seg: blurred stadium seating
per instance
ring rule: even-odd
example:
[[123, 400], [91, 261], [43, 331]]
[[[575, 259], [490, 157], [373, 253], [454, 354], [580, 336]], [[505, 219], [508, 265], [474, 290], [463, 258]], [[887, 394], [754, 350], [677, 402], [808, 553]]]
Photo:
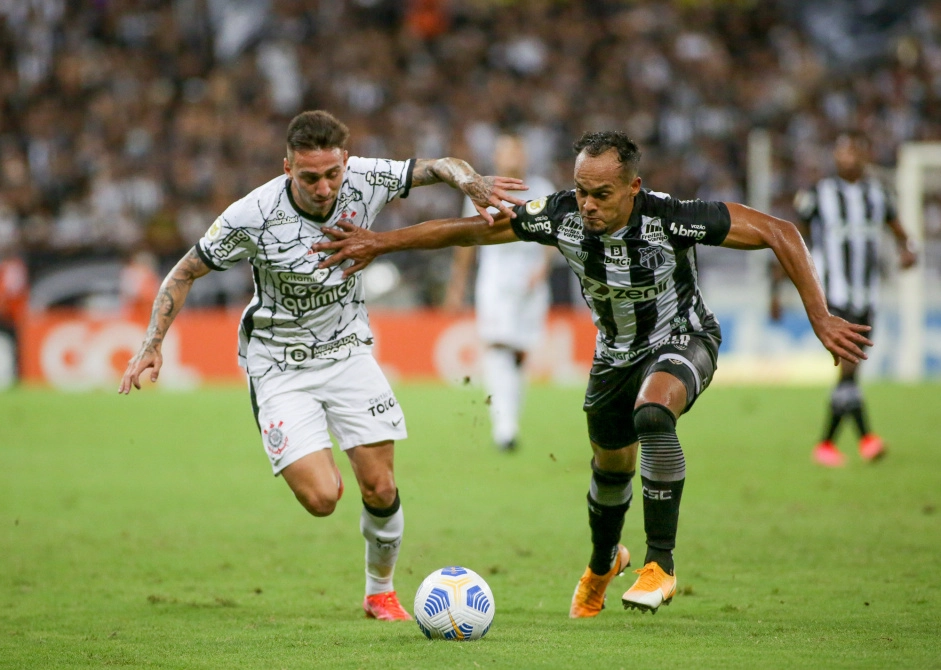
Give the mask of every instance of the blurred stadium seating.
[[[122, 291], [122, 272], [146, 251], [160, 277], [229, 203], [280, 172], [285, 124], [300, 109], [327, 108], [351, 126], [353, 153], [395, 157], [456, 155], [486, 172], [498, 128], [513, 125], [525, 134], [534, 163], [557, 184], [570, 183], [572, 139], [587, 129], [623, 128], [644, 146], [644, 184], [683, 197], [746, 201], [750, 132], [761, 127], [770, 139], [771, 170], [766, 197], [772, 213], [792, 219], [791, 194], [830, 168], [830, 141], [841, 128], [858, 127], [870, 134], [877, 164], [891, 170], [900, 144], [913, 141], [941, 141], [941, 2], [905, 0], [678, 1], [346, 0], [101, 0], [79, 4], [60, 0], [18, 0], [0, 6], [0, 263], [26, 262], [33, 310], [64, 306], [118, 310], [134, 292]], [[727, 326], [727, 347], [749, 354], [809, 352], [814, 370], [822, 354], [795, 308], [777, 331], [764, 324], [761, 270], [742, 253], [706, 249], [700, 258], [708, 298]], [[435, 305], [447, 280], [449, 252], [393, 256], [401, 282], [374, 303], [413, 308]], [[379, 227], [395, 227], [460, 211], [458, 194], [443, 187], [420, 190], [385, 212]], [[200, 307], [242, 307], [252, 287], [244, 267], [197, 282], [188, 304]], [[926, 282], [937, 288], [941, 280], [941, 202], [935, 193], [925, 204]], [[929, 343], [923, 371], [941, 374], [941, 312], [936, 304], [928, 310]], [[565, 269], [559, 267], [554, 285], [556, 303], [574, 302]], [[871, 373], [893, 374], [891, 350], [878, 351]], [[887, 308], [882, 333], [891, 334], [893, 313]]]

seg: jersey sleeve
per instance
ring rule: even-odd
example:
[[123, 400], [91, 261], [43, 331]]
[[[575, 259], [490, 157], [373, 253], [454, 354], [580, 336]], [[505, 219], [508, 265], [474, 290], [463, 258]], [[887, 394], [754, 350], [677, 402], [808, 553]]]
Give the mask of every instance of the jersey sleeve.
[[558, 246], [557, 228], [559, 222], [563, 219], [566, 212], [564, 198], [570, 191], [561, 191], [538, 199], [529, 201], [523, 205], [514, 207], [513, 210], [516, 214], [516, 218], [511, 219], [511, 227], [518, 238], [525, 241], [532, 241], [543, 245]]
[[673, 246], [677, 248], [688, 248], [698, 243], [713, 246], [720, 246], [727, 236], [731, 226], [730, 214], [725, 203], [717, 201], [687, 200], [679, 200], [664, 194], [648, 193], [648, 197], [657, 202], [655, 208], [662, 219], [663, 226]]
[[240, 260], [252, 256], [256, 250], [256, 241], [248, 225], [248, 211], [252, 205], [244, 198], [229, 206], [215, 221], [196, 245], [197, 253], [205, 264], [214, 270], [220, 271], [229, 269]]
[[415, 158], [402, 161], [386, 159], [351, 157], [349, 161], [348, 169], [358, 176], [365, 192], [364, 194], [370, 202], [380, 202], [384, 205], [397, 197], [406, 198], [411, 190]]

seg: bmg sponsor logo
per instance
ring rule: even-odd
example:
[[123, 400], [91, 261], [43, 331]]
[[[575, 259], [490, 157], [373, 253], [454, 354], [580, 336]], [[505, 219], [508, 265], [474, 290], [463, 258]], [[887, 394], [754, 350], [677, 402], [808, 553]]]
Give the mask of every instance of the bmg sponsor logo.
[[545, 216], [539, 216], [532, 221], [522, 221], [522, 228], [528, 232], [533, 233], [542, 233], [550, 235], [552, 231], [549, 219]]
[[250, 241], [249, 235], [242, 230], [234, 230], [227, 235], [219, 244], [212, 249], [212, 255], [219, 259], [225, 259], [240, 243]]
[[370, 185], [377, 186], [383, 186], [393, 191], [398, 190], [400, 183], [400, 179], [391, 173], [387, 172], [375, 172], [371, 171], [366, 173], [365, 179]]
[[688, 237], [693, 238], [698, 241], [702, 240], [706, 235], [706, 229], [704, 225], [700, 224], [689, 224], [689, 226], [682, 224], [678, 224], [675, 222], [671, 222], [669, 227], [671, 232], [678, 237]]

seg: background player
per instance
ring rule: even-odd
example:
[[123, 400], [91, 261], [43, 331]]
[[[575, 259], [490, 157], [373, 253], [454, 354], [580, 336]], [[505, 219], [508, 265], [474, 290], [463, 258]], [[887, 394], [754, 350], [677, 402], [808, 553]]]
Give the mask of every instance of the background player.
[[[485, 391], [489, 397], [492, 439], [499, 449], [510, 452], [516, 448], [524, 391], [524, 363], [527, 355], [543, 334], [550, 298], [547, 278], [551, 250], [520, 243], [481, 247], [475, 289], [475, 310], [478, 333], [483, 344], [481, 359]], [[528, 158], [524, 139], [518, 135], [502, 134], [495, 141], [493, 163], [496, 174], [523, 179], [529, 188], [527, 197], [538, 199], [556, 190], [545, 177], [528, 174]], [[444, 305], [447, 310], [459, 310], [463, 304], [466, 288], [477, 251], [475, 247], [460, 247], [455, 250], [450, 281]], [[472, 216], [476, 210], [473, 201], [466, 198], [462, 216]]]
[[[833, 152], [836, 174], [820, 180], [813, 188], [798, 192], [795, 198], [795, 208], [802, 221], [809, 226], [809, 236], [813, 259], [822, 280], [830, 312], [855, 324], [872, 325], [879, 281], [879, 246], [886, 224], [898, 243], [900, 268], [906, 269], [915, 264], [917, 258], [913, 246], [898, 219], [892, 195], [880, 180], [865, 173], [869, 157], [869, 142], [861, 132], [845, 132], [838, 135]], [[863, 459], [870, 461], [880, 458], [885, 452], [883, 440], [870, 430], [862, 394], [857, 382], [858, 362], [841, 358], [839, 380], [831, 394], [828, 418], [823, 439], [812, 451], [813, 460], [824, 466], [837, 467], [845, 465], [845, 457], [833, 442], [842, 419], [848, 415], [853, 417], [859, 436], [858, 450]], [[772, 314], [781, 314], [772, 303]]]
[[817, 337], [834, 356], [855, 361], [865, 356], [859, 345], [872, 344], [861, 334], [869, 329], [830, 315], [809, 254], [795, 225], [735, 203], [683, 201], [642, 188], [638, 171], [640, 149], [621, 132], [586, 133], [576, 144], [575, 188], [515, 208], [517, 218], [501, 217], [491, 226], [478, 218], [437, 220], [378, 235], [345, 224], [328, 232], [338, 240], [316, 245], [316, 250], [337, 250], [322, 266], [357, 259], [344, 273], [360, 270], [378, 254], [403, 249], [503, 243], [523, 239], [557, 247], [580, 279], [599, 334], [585, 402], [593, 458], [588, 503], [593, 550], [589, 565], [575, 590], [570, 611], [571, 618], [594, 617], [602, 610], [607, 584], [629, 564], [629, 551], [619, 543], [624, 517], [632, 499], [632, 482], [639, 443], [647, 553], [637, 581], [622, 597], [623, 606], [654, 612], [676, 592], [673, 552], [685, 475], [685, 457], [676, 433], [676, 422], [711, 382], [721, 337], [717, 320], [704, 304], [698, 285], [694, 245], [700, 243], [748, 250], [770, 247], [797, 288]]
[[396, 197], [407, 197], [410, 188], [444, 181], [475, 199], [483, 213], [491, 203], [507, 211], [500, 198], [517, 203], [505, 190], [522, 188], [518, 180], [479, 176], [466, 162], [452, 158], [400, 161], [349, 156], [346, 150], [349, 130], [326, 111], [300, 113], [288, 126], [284, 172], [227, 208], [193, 249], [180, 260], [160, 286], [143, 346], [128, 364], [118, 392], [125, 394], [140, 386], [139, 376], [150, 367], [152, 382], [157, 380], [162, 363], [161, 344], [195, 280], [213, 270], [226, 270], [243, 258], [252, 262], [256, 294], [244, 312], [239, 333], [239, 362], [248, 374], [252, 406], [274, 474], [282, 475], [300, 503], [314, 516], [330, 516], [344, 488], [332, 455], [330, 433], [348, 456], [362, 495], [361, 531], [366, 541], [366, 595], [363, 606], [368, 616], [386, 620], [410, 619], [395, 595], [392, 578], [405, 522], [393, 473], [393, 440], [406, 437], [404, 418], [392, 390], [371, 354], [372, 337], [364, 302], [364, 287], [358, 276], [346, 278], [339, 269], [317, 269], [324, 256], [310, 247], [324, 238], [321, 228], [339, 222], [368, 229], [383, 206]]

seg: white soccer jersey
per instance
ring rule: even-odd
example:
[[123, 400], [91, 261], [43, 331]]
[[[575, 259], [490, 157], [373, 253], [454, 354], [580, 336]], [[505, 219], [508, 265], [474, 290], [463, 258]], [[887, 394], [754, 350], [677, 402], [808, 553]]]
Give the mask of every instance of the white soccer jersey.
[[[531, 285], [530, 278], [540, 272], [547, 261], [545, 250], [538, 245], [520, 242], [485, 246], [478, 247], [478, 265], [475, 286], [475, 308], [478, 331], [484, 343], [504, 345], [522, 351], [530, 350], [541, 338], [550, 301], [549, 283], [544, 279], [540, 284]], [[548, 180], [542, 177], [535, 176], [524, 179], [529, 188], [524, 197], [535, 199], [547, 196], [556, 190]], [[469, 197], [464, 203], [463, 216], [475, 216], [477, 211]], [[487, 210], [494, 214], [499, 211], [492, 207]]]
[[239, 363], [252, 376], [258, 377], [272, 370], [314, 366], [346, 358], [358, 350], [368, 350], [373, 341], [364, 300], [364, 288], [358, 273], [342, 280], [342, 272], [352, 261], [321, 270], [316, 267], [327, 255], [310, 251], [313, 244], [329, 239], [320, 229], [345, 221], [369, 229], [382, 208], [396, 196], [408, 197], [414, 161], [350, 157], [334, 208], [323, 221], [303, 212], [292, 199], [289, 179], [282, 174], [228, 207], [195, 246], [200, 258], [213, 270], [226, 270], [243, 258], [252, 262], [255, 290], [254, 297], [243, 313], [239, 336]]

